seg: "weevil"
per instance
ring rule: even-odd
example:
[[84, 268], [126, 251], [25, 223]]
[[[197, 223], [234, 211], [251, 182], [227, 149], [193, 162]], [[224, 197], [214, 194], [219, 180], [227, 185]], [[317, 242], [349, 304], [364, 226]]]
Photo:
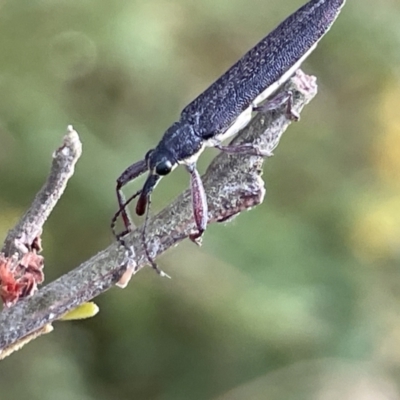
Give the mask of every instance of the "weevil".
[[[214, 147], [230, 153], [242, 153], [268, 156], [261, 150], [251, 145], [222, 145], [223, 141], [234, 135], [248, 124], [252, 117], [253, 112], [263, 110], [265, 100], [271, 97], [278, 88], [290, 78], [314, 49], [333, 24], [346, 0], [311, 0], [292, 14], [256, 45], [201, 94], [182, 110], [179, 120], [168, 128], [155, 148], [148, 151], [144, 158], [128, 167], [117, 179], [116, 191], [119, 208], [112, 220], [111, 226], [115, 236], [122, 245], [126, 246], [123, 237], [132, 230], [133, 225], [126, 209], [127, 205], [137, 197], [136, 214], [140, 216], [146, 214], [142, 235], [144, 249], [149, 262], [157, 272], [161, 273], [149, 251], [145, 239], [145, 232], [151, 200], [151, 194], [162, 177], [167, 175], [179, 165], [184, 165], [190, 174], [193, 212], [196, 231], [189, 238], [197, 243], [206, 229], [208, 209], [206, 196], [200, 176], [196, 168], [196, 161], [206, 147]], [[124, 186], [147, 171], [147, 178], [142, 188], [126, 200], [121, 190]], [[120, 214], [126, 230], [118, 234], [114, 228]]]

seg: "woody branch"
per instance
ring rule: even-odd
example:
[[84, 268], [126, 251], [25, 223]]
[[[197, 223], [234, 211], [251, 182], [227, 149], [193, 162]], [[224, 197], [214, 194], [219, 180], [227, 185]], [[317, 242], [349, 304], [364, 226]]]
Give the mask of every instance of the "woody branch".
[[[25, 337], [38, 331], [67, 312], [88, 301], [117, 284], [123, 286], [130, 274], [135, 274], [146, 265], [146, 258], [141, 241], [141, 232], [140, 227], [127, 236], [126, 242], [132, 245], [135, 253], [128, 266], [125, 250], [115, 243], [83, 263], [73, 270], [43, 287], [31, 297], [22, 300], [0, 313], [0, 352], [14, 345]], [[221, 222], [228, 220], [243, 211], [259, 204], [263, 201], [265, 190], [261, 177], [264, 159], [258, 156], [236, 155], [229, 155], [221, 152], [212, 162], [202, 178], [207, 195], [208, 207], [208, 223]], [[149, 220], [146, 239], [152, 254], [156, 257], [189, 236], [195, 228], [189, 190], [185, 190], [175, 201]], [[232, 142], [236, 144], [253, 143], [265, 150], [272, 151], [276, 148], [283, 133], [292, 121], [288, 115], [287, 110], [284, 106], [276, 110], [257, 114], [245, 129], [244, 128]], [[293, 91], [293, 108], [298, 114], [315, 95], [317, 91], [315, 79], [298, 71], [293, 78], [283, 86], [282, 91]], [[24, 237], [22, 232], [18, 232], [24, 224], [18, 224], [13, 231], [13, 238]], [[51, 210], [43, 203], [35, 212], [48, 214]], [[5, 249], [15, 242], [6, 239]]]

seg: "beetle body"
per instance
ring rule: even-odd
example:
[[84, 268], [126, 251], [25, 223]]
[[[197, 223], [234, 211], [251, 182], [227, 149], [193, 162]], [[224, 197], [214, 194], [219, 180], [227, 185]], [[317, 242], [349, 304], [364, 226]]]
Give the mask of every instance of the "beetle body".
[[[145, 158], [127, 168], [117, 180], [117, 194], [120, 209], [114, 217], [112, 223], [113, 229], [117, 218], [121, 213], [126, 229], [123, 234], [130, 230], [131, 224], [125, 209], [126, 205], [135, 197], [139, 196], [136, 208], [137, 214], [144, 215], [152, 191], [162, 176], [169, 174], [178, 164], [185, 164], [191, 175], [194, 217], [198, 233], [191, 239], [197, 239], [204, 232], [207, 222], [207, 205], [204, 192], [196, 166], [197, 159], [206, 146], [223, 149], [219, 144], [246, 126], [251, 119], [253, 111], [291, 77], [313, 50], [334, 22], [346, 0], [311, 0], [291, 15], [249, 51], [201, 94], [183, 109], [178, 119], [164, 134], [157, 146], [148, 152]], [[147, 171], [149, 175], [142, 190], [126, 201], [121, 192], [122, 186]]]

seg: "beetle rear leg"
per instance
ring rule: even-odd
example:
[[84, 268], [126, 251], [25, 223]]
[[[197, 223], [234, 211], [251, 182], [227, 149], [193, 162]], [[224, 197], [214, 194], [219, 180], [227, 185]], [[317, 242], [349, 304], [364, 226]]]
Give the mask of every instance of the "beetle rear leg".
[[239, 145], [233, 144], [235, 145], [215, 145], [215, 147], [221, 151], [231, 154], [241, 154], [258, 156], [265, 157], [270, 157], [274, 155], [270, 150], [262, 149], [255, 144], [251, 143], [244, 143]]
[[300, 117], [298, 112], [293, 109], [293, 93], [290, 89], [279, 93], [273, 98], [266, 101], [262, 104], [258, 106], [253, 106], [253, 111], [260, 112], [265, 112], [277, 109], [286, 104], [286, 115], [290, 120], [295, 121], [299, 121]]
[[[278, 109], [284, 105], [286, 106], [285, 113], [286, 113], [286, 117], [293, 121], [299, 121], [299, 115], [293, 108], [293, 92], [289, 90], [280, 93], [273, 98], [264, 102], [264, 103], [259, 106], [253, 106], [253, 111], [260, 112], [266, 112]], [[242, 143], [244, 144], [225, 145], [219, 144], [215, 145], [215, 148], [228, 153], [233, 154], [242, 154], [266, 157], [274, 156], [271, 150], [262, 149], [253, 143]]]

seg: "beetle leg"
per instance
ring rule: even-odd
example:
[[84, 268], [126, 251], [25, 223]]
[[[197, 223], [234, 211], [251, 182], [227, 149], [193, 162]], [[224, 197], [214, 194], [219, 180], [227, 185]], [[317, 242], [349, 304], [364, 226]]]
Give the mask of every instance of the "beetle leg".
[[[145, 172], [147, 170], [146, 161], [142, 160], [128, 167], [117, 179], [116, 192], [118, 203], [119, 208], [113, 217], [111, 223], [111, 227], [114, 235], [119, 242], [123, 245], [125, 245], [121, 238], [128, 233], [131, 232], [133, 223], [127, 211], [126, 206], [135, 198], [142, 192], [140, 191], [137, 192], [126, 201], [122, 191], [122, 188], [128, 183]], [[117, 220], [120, 215], [122, 219], [125, 230], [118, 234], [116, 231], [116, 224]]]
[[191, 164], [186, 166], [187, 169], [191, 176], [191, 193], [192, 199], [193, 213], [196, 225], [197, 231], [189, 236], [190, 240], [191, 240], [197, 244], [201, 244], [201, 238], [206, 228], [208, 219], [208, 209], [207, 200], [204, 188], [201, 179], [200, 175], [196, 167], [196, 164]]
[[[115, 238], [121, 242], [121, 238], [127, 234], [132, 231], [132, 226], [133, 224], [130, 217], [128, 213], [127, 207], [131, 201], [135, 199], [140, 193], [141, 195], [142, 190], [140, 190], [127, 199], [126, 201], [121, 191], [117, 192], [118, 201], [120, 206], [118, 210], [114, 215], [111, 221], [111, 228]], [[125, 229], [119, 233], [116, 232], [116, 225], [118, 218], [120, 214], [123, 221]]]
[[219, 149], [221, 151], [231, 154], [241, 154], [258, 156], [265, 157], [269, 157], [273, 155], [273, 153], [272, 152], [268, 150], [262, 149], [255, 144], [251, 143], [242, 143], [244, 144], [234, 145], [215, 145], [215, 148]]
[[[293, 91], [285, 91], [280, 93], [273, 98], [264, 102], [264, 103], [259, 106], [253, 106], [253, 111], [262, 112], [266, 112], [274, 110], [279, 108], [285, 105], [286, 107], [285, 114], [286, 112], [286, 117], [293, 121], [298, 121], [299, 117], [298, 113], [292, 108], [293, 102]], [[256, 144], [250, 143], [245, 143], [241, 144], [225, 145], [219, 144], [215, 145], [215, 148], [228, 153], [233, 154], [242, 154], [258, 156], [265, 157], [269, 157], [273, 155], [272, 151], [259, 148]]]
[[286, 117], [293, 121], [298, 121], [300, 118], [298, 113], [293, 108], [293, 93], [290, 89], [279, 93], [273, 98], [266, 101], [262, 104], [258, 106], [253, 106], [253, 111], [260, 112], [266, 112], [278, 109], [279, 108], [284, 105], [286, 105]]

